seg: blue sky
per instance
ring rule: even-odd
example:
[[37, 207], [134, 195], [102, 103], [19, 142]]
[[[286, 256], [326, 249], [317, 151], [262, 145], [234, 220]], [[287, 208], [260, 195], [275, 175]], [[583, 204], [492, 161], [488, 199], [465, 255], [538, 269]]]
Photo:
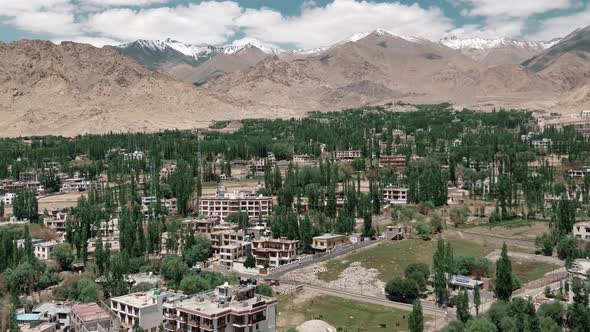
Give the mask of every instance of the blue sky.
[[309, 48], [327, 46], [342, 40], [353, 34], [381, 28], [400, 34], [437, 39], [448, 36], [489, 38], [504, 37], [533, 40], [546, 40], [563, 36], [577, 28], [590, 25], [590, 0], [398, 0], [231, 0], [223, 1], [207, 0], [0, 0], [0, 40], [7, 42], [23, 38], [51, 40], [55, 42], [66, 40], [91, 43], [98, 46], [128, 42], [138, 39], [158, 39], [171, 38], [190, 43], [226, 44], [249, 38], [284, 47]]

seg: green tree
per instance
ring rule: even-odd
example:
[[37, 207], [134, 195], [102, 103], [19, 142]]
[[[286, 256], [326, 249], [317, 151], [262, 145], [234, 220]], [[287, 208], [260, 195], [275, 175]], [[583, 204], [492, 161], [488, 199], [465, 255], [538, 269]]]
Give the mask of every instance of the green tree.
[[271, 287], [265, 284], [261, 284], [257, 286], [257, 288], [256, 293], [265, 296], [269, 296], [269, 297], [273, 295], [273, 291]]
[[367, 237], [371, 237], [375, 236], [375, 230], [372, 224], [372, 217], [370, 213], [365, 213], [363, 220], [363, 236]]
[[463, 290], [459, 292], [459, 294], [457, 302], [457, 319], [465, 323], [470, 319], [471, 319], [471, 316], [469, 312], [469, 303], [467, 291], [464, 288]]
[[436, 302], [441, 306], [446, 304], [448, 300], [449, 295], [448, 288], [448, 272], [450, 272], [449, 261], [447, 257], [447, 250], [444, 242], [441, 238], [437, 242], [437, 248], [433, 257], [434, 292], [436, 300]]
[[211, 251], [212, 246], [211, 241], [207, 238], [203, 236], [198, 236], [194, 238], [194, 243], [190, 247], [186, 248], [183, 253], [185, 262], [188, 266], [192, 266], [199, 262], [205, 262], [209, 258]]
[[473, 319], [469, 321], [465, 325], [465, 332], [497, 332], [498, 330], [494, 324], [489, 320], [489, 319], [481, 317], [483, 318], [479, 318]]
[[474, 304], [476, 311], [476, 315], [479, 315], [479, 310], [481, 303], [480, 288], [479, 284], [475, 286], [474, 291], [473, 298]]
[[68, 244], [57, 244], [53, 249], [51, 253], [51, 257], [57, 261], [59, 265], [61, 270], [70, 270], [72, 264], [74, 260], [74, 255], [71, 248]]
[[240, 229], [245, 230], [249, 227], [250, 227], [249, 218], [248, 214], [244, 212], [236, 212], [238, 213], [233, 213], [228, 215], [225, 220], [227, 223], [236, 224]]
[[184, 275], [188, 273], [188, 268], [186, 264], [182, 261], [180, 257], [174, 256], [166, 256], [162, 261], [161, 272], [168, 284], [172, 288], [176, 288], [180, 286], [180, 283], [184, 276]]
[[256, 266], [256, 260], [254, 256], [250, 254], [246, 257], [246, 258], [244, 262], [244, 267], [249, 268], [255, 268]]
[[133, 326], [132, 332], [144, 332], [144, 330], [139, 324], [139, 319], [135, 319]]
[[104, 251], [102, 239], [100, 236], [96, 241], [96, 247], [93, 256], [98, 275], [101, 276], [106, 272], [106, 255]]
[[2, 220], [4, 216], [5, 212], [5, 204], [3, 199], [0, 199], [0, 220]]
[[495, 288], [496, 296], [501, 300], [505, 301], [509, 301], [512, 294], [514, 282], [512, 272], [512, 265], [507, 253], [507, 247], [505, 242], [502, 247], [501, 255], [496, 264], [496, 269]]
[[308, 216], [306, 216], [299, 221], [299, 235], [300, 245], [304, 253], [312, 253], [312, 247], [311, 247], [313, 239], [313, 227], [310, 220]]
[[540, 330], [543, 332], [560, 332], [564, 330], [555, 322], [555, 321], [548, 317], [542, 317], [540, 321]]
[[388, 297], [394, 300], [400, 301], [408, 303], [412, 303], [419, 296], [420, 292], [419, 286], [415, 280], [408, 278], [396, 277], [386, 283], [385, 287], [385, 291]]
[[421, 300], [415, 300], [413, 306], [412, 311], [408, 317], [408, 327], [410, 332], [423, 332], [424, 330], [424, 320], [422, 308], [420, 301]]

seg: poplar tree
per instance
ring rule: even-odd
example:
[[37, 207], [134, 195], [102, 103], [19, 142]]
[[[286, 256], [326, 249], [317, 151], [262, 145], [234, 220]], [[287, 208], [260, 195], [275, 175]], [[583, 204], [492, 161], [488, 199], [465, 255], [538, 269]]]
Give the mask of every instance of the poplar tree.
[[423, 332], [424, 330], [424, 320], [422, 308], [421, 304], [419, 299], [418, 299], [414, 301], [414, 302], [412, 310], [408, 318], [408, 327], [410, 332]]
[[457, 314], [457, 319], [465, 323], [471, 318], [471, 316], [469, 312], [469, 303], [467, 291], [464, 288], [463, 290], [459, 292], [459, 294], [457, 302], [457, 309], [456, 316]]
[[474, 289], [474, 293], [473, 298], [474, 304], [476, 311], [476, 315], [480, 314], [479, 313], [479, 309], [481, 304], [480, 292], [480, 288], [479, 284], [477, 284]]
[[512, 265], [507, 253], [507, 247], [505, 242], [502, 247], [501, 255], [496, 264], [496, 270], [495, 289], [497, 297], [501, 300], [505, 301], [509, 301], [512, 294], [513, 288]]

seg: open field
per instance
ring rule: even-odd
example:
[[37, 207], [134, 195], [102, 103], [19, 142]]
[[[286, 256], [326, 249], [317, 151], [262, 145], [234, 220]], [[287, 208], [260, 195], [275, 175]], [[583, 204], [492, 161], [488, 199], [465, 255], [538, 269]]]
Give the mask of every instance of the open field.
[[480, 233], [484, 234], [487, 233], [498, 236], [503, 236], [516, 239], [531, 240], [535, 240], [536, 237], [549, 232], [548, 222], [538, 221], [517, 220], [519, 221], [501, 222], [503, 223], [481, 225], [475, 226], [461, 227], [468, 231]]
[[305, 321], [313, 319], [320, 319], [337, 328], [342, 328], [342, 331], [407, 331], [407, 318], [409, 312], [384, 306], [360, 302], [329, 295], [322, 295], [312, 294], [308, 291], [303, 291], [294, 296], [283, 296], [279, 298], [277, 326], [277, 331], [286, 331], [290, 328], [296, 327]]
[[532, 261], [528, 261], [520, 259], [512, 259], [513, 272], [520, 280], [522, 284], [526, 283], [533, 280], [541, 279], [546, 273], [550, 272], [559, 268], [560, 266], [548, 263], [543, 263]]
[[[384, 242], [377, 246], [364, 250], [358, 251], [344, 257], [330, 261], [326, 263], [326, 271], [320, 272], [316, 275], [320, 280], [327, 281], [332, 281], [338, 279], [341, 272], [350, 266], [351, 263], [358, 261], [365, 268], [369, 269], [373, 268], [379, 271], [379, 279], [385, 282], [396, 276], [402, 276], [406, 267], [411, 263], [421, 263], [432, 264], [432, 257], [436, 247], [436, 240], [425, 241], [416, 239], [408, 239], [395, 242]], [[498, 247], [492, 244], [480, 243], [476, 241], [456, 238], [451, 240], [455, 256], [466, 255], [470, 255], [476, 257], [483, 257]]]

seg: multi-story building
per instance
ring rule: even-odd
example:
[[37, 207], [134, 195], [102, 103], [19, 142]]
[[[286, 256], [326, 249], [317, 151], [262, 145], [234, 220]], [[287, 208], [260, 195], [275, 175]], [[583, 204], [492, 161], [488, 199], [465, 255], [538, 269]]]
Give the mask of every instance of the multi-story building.
[[51, 210], [48, 217], [44, 217], [43, 221], [46, 227], [50, 228], [58, 232], [65, 232], [66, 224], [67, 219], [69, 215], [67, 209], [63, 208], [57, 208]]
[[81, 177], [76, 174], [73, 178], [67, 178], [63, 180], [62, 185], [60, 191], [68, 193], [75, 192], [83, 192], [88, 191], [92, 189], [92, 182], [85, 179]]
[[46, 302], [41, 304], [32, 310], [32, 313], [36, 313], [41, 315], [49, 321], [57, 323], [57, 328], [63, 330], [68, 330], [71, 324], [71, 306], [60, 302]]
[[255, 294], [255, 286], [251, 285], [238, 287], [230, 286], [226, 283], [209, 292], [198, 294], [191, 298], [164, 304], [164, 329], [169, 332], [198, 332], [202, 331], [223, 332], [270, 332], [276, 330], [276, 309], [277, 299]]
[[263, 159], [259, 159], [252, 162], [248, 165], [248, 167], [249, 173], [255, 176], [264, 176], [265, 171], [266, 167], [270, 167], [271, 171], [272, 170], [276, 167], [276, 159], [274, 155], [275, 154], [269, 153], [267, 158]]
[[44, 187], [41, 183], [36, 181], [30, 182], [21, 182], [19, 181], [15, 182], [10, 180], [6, 180], [1, 182], [0, 189], [0, 195], [4, 195], [8, 193], [15, 194], [25, 191], [31, 192], [36, 194], [44, 192]]
[[571, 169], [569, 170], [568, 171], [568, 175], [572, 178], [580, 178], [585, 176], [585, 171], [583, 170], [577, 169], [579, 170]]
[[531, 140], [531, 145], [538, 150], [547, 151], [553, 144], [552, 140], [547, 138], [543, 138], [541, 139]]
[[98, 332], [108, 331], [118, 326], [119, 322], [113, 318], [107, 310], [95, 303], [91, 303], [89, 304], [77, 304], [72, 306], [71, 317], [71, 322], [74, 332], [87, 332], [100, 331]]
[[573, 229], [573, 235], [577, 237], [579, 239], [587, 241], [590, 241], [590, 222], [579, 222], [574, 224]]
[[34, 182], [38, 181], [38, 177], [37, 172], [33, 171], [29, 171], [25, 172], [20, 172], [18, 176], [18, 180], [22, 182]]
[[208, 217], [195, 219], [187, 219], [182, 221], [184, 227], [193, 231], [198, 234], [208, 234], [212, 233], [215, 227], [220, 224], [220, 219], [217, 215], [212, 217]]
[[586, 118], [584, 119], [590, 118], [590, 110], [584, 110], [580, 112], [580, 117], [582, 118]]
[[47, 260], [51, 257], [51, 253], [53, 249], [57, 244], [56, 242], [50, 241], [42, 241], [44, 242], [33, 243], [33, 249], [35, 257], [42, 260]]
[[16, 194], [14, 193], [7, 193], [0, 197], [0, 198], [4, 203], [6, 205], [13, 205], [14, 201], [16, 198]]
[[[590, 271], [590, 259], [575, 259], [572, 263], [569, 268], [566, 268], [568, 274], [569, 284], [571, 285], [574, 279], [578, 279], [582, 281], [587, 282], [588, 278], [588, 271]], [[569, 302], [572, 303], [573, 301], [574, 292], [570, 290], [569, 295]]]
[[339, 246], [351, 243], [346, 235], [334, 234], [322, 234], [324, 235], [313, 237], [312, 240], [312, 248], [317, 251], [328, 251], [333, 249], [338, 246]]
[[275, 268], [281, 265], [292, 262], [297, 256], [299, 252], [299, 240], [289, 240], [285, 238], [276, 239], [268, 238], [257, 239], [252, 241], [252, 254], [256, 259], [256, 264], [259, 266], [264, 266], [265, 262], [268, 262], [270, 268]]
[[333, 159], [337, 161], [348, 161], [360, 158], [362, 157], [362, 154], [360, 150], [355, 150], [349, 149], [351, 150], [338, 150], [333, 152]]
[[296, 163], [306, 163], [311, 161], [311, 157], [307, 154], [302, 154], [298, 155], [293, 155], [293, 162]]
[[247, 240], [249, 240], [248, 236], [242, 231], [226, 230], [222, 231], [216, 231], [209, 234], [211, 240], [213, 253], [218, 260], [220, 264], [228, 267], [232, 267], [234, 262], [243, 260], [251, 253], [252, 243]]
[[218, 191], [216, 195], [212, 197], [201, 197], [199, 204], [199, 213], [205, 216], [218, 216], [222, 222], [229, 214], [235, 214], [239, 212], [247, 213], [250, 219], [257, 219], [261, 216], [266, 217], [271, 214], [273, 203], [272, 197], [241, 192], [227, 193], [223, 191]]
[[165, 164], [161, 169], [159, 174], [161, 179], [166, 178], [173, 173], [176, 172], [177, 166], [176, 164]]
[[122, 326], [125, 330], [132, 331], [136, 321], [141, 328], [147, 332], [156, 332], [163, 321], [163, 305], [170, 293], [159, 290], [151, 290], [146, 292], [140, 292], [111, 298], [111, 303], [110, 308], [114, 314], [118, 316]]
[[401, 168], [405, 167], [406, 161], [406, 156], [402, 155], [381, 155], [379, 158], [379, 167], [390, 167]]
[[387, 186], [383, 191], [383, 197], [384, 201], [390, 204], [398, 205], [403, 204], [408, 204], [408, 197], [409, 189], [395, 186]]
[[[177, 199], [173, 197], [168, 199], [164, 198], [160, 199], [160, 206], [165, 209], [171, 214], [177, 213]], [[149, 196], [145, 197], [142, 197], [141, 204], [141, 210], [145, 217], [148, 215], [150, 206], [156, 202], [157, 198], [153, 196]]]

